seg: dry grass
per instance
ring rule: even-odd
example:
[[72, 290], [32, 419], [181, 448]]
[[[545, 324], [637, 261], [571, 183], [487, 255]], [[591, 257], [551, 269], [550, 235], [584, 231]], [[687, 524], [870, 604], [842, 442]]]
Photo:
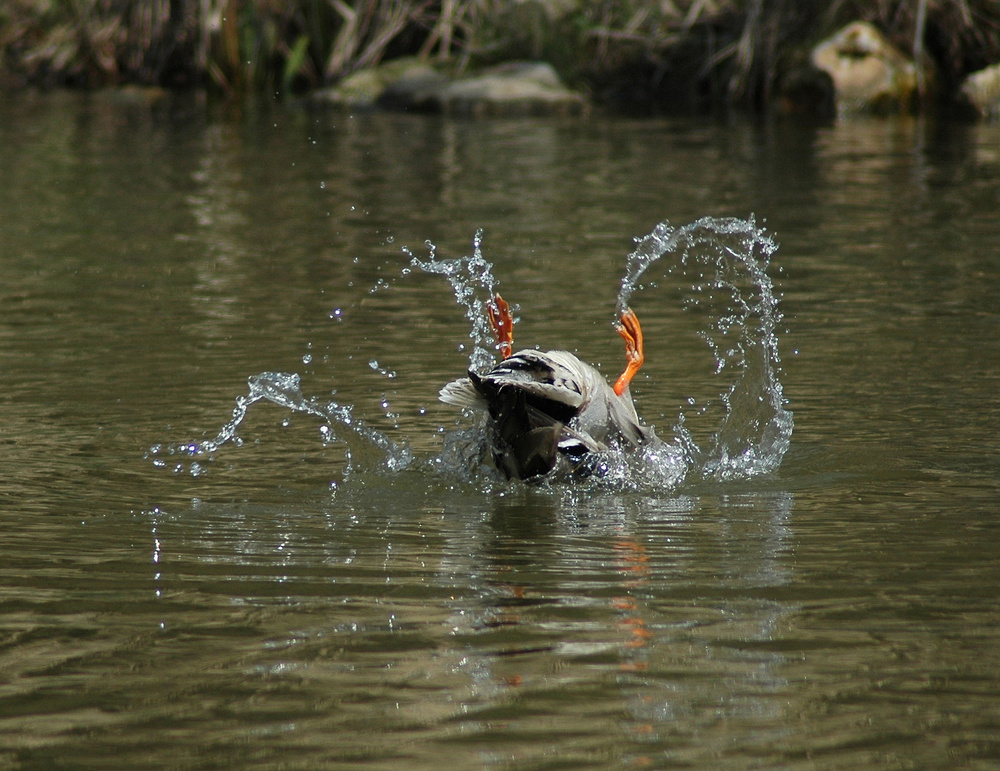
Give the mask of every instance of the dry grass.
[[854, 19], [870, 20], [906, 51], [931, 54], [947, 83], [1000, 59], [1000, 2], [993, 0], [715, 0], [585, 0], [575, 3], [487, 0], [4, 0], [0, 5], [0, 71], [6, 84], [46, 83], [94, 86], [127, 82], [167, 85], [211, 83], [225, 93], [307, 88], [334, 81], [352, 71], [398, 55], [413, 54], [459, 69], [470, 64], [520, 57], [547, 58], [569, 77], [599, 90], [689, 91], [689, 96], [737, 104], [767, 103], [784, 57]]

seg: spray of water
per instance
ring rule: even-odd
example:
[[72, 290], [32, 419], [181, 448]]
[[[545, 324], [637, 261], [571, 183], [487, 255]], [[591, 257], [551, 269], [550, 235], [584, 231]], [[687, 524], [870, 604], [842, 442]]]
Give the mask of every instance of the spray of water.
[[[703, 400], [720, 405], [718, 427], [700, 443], [686, 426], [687, 416], [681, 409], [671, 437], [653, 440], [638, 450], [612, 449], [587, 463], [590, 476], [572, 483], [618, 489], [671, 490], [693, 476], [728, 481], [750, 478], [776, 470], [789, 445], [793, 422], [782, 392], [776, 328], [782, 317], [767, 268], [776, 244], [752, 219], [704, 218], [680, 228], [662, 222], [648, 235], [635, 239], [636, 247], [628, 256], [618, 299], [617, 318], [638, 292], [675, 286], [684, 310], [697, 314], [699, 333], [713, 358], [718, 389]], [[413, 466], [411, 450], [353, 416], [351, 406], [303, 396], [297, 374], [266, 372], [249, 378], [249, 394], [237, 398], [231, 419], [212, 440], [166, 447], [154, 446], [149, 452], [158, 466], [185, 467], [170, 456], [188, 457], [191, 474], [202, 473], [203, 463], [227, 443], [239, 444], [237, 430], [251, 405], [262, 399], [320, 419], [323, 443], [344, 442], [350, 472], [354, 455], [377, 455], [375, 466], [394, 473]], [[491, 265], [482, 254], [482, 232], [476, 232], [471, 256], [441, 260], [430, 242], [426, 259], [403, 250], [411, 265], [400, 274], [405, 277], [415, 270], [447, 279], [470, 324], [469, 369], [482, 373], [493, 367], [497, 349], [485, 310], [499, 286]], [[423, 464], [429, 473], [481, 480], [487, 488], [502, 481], [490, 464], [489, 435], [481, 421], [446, 434], [443, 451]], [[383, 369], [374, 359], [369, 366], [382, 373]]]
[[426, 273], [444, 276], [450, 282], [458, 304], [464, 307], [470, 326], [470, 335], [473, 345], [470, 355], [470, 369], [478, 373], [485, 372], [494, 365], [496, 348], [489, 325], [486, 307], [496, 294], [498, 283], [492, 272], [492, 264], [484, 259], [481, 249], [483, 233], [479, 229], [474, 236], [472, 255], [453, 259], [438, 259], [434, 244], [427, 242], [429, 253], [427, 259], [421, 259], [404, 248], [404, 254], [410, 257], [411, 265]]
[[[164, 447], [157, 445], [149, 450], [157, 466], [169, 466], [171, 456], [175, 456], [174, 471], [187, 471], [196, 476], [204, 471], [203, 461], [209, 459], [226, 443], [240, 444], [238, 429], [253, 404], [264, 399], [292, 411], [313, 415], [321, 420], [320, 432], [324, 445], [339, 442], [345, 443], [347, 464], [345, 476], [353, 471], [352, 460], [357, 453], [370, 454], [371, 449], [376, 451], [378, 459], [374, 465], [390, 472], [397, 472], [409, 467], [413, 458], [409, 448], [396, 442], [352, 415], [352, 405], [342, 405], [334, 401], [323, 403], [313, 397], [302, 395], [299, 375], [295, 373], [264, 372], [250, 377], [248, 381], [249, 391], [247, 395], [237, 397], [231, 419], [220, 430], [214, 439]], [[192, 460], [188, 467], [180, 460], [185, 457]]]
[[675, 432], [692, 468], [703, 476], [724, 480], [743, 479], [775, 471], [788, 448], [793, 427], [792, 413], [786, 409], [781, 382], [776, 328], [781, 319], [773, 284], [766, 270], [777, 247], [769, 235], [750, 219], [706, 217], [679, 228], [661, 222], [649, 235], [636, 239], [636, 248], [628, 256], [618, 300], [619, 312], [629, 305], [634, 294], [651, 286], [643, 281], [649, 271], [676, 277], [672, 284], [680, 289], [684, 311], [699, 313], [704, 322], [699, 334], [710, 350], [721, 388], [716, 398], [722, 405], [722, 421], [707, 443], [700, 446], [685, 426], [685, 412], [680, 412]]

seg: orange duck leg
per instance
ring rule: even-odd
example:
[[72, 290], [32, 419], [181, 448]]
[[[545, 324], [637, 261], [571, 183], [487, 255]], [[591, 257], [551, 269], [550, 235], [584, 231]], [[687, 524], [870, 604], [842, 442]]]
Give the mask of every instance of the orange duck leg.
[[625, 369], [613, 386], [615, 392], [619, 397], [627, 390], [631, 381], [644, 362], [643, 338], [640, 324], [636, 315], [631, 309], [626, 309], [623, 313], [617, 330], [625, 342], [627, 364]]
[[497, 346], [502, 359], [506, 360], [512, 354], [513, 334], [513, 320], [508, 303], [497, 293], [493, 301], [487, 306], [490, 323], [497, 341]]

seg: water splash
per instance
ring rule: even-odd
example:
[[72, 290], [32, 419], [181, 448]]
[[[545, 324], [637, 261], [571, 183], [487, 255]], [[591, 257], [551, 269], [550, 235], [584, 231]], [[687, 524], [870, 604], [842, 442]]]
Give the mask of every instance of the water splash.
[[781, 382], [776, 328], [781, 319], [773, 284], [766, 270], [777, 247], [771, 237], [756, 224], [752, 215], [748, 220], [706, 217], [678, 229], [662, 222], [649, 235], [636, 239], [636, 249], [629, 254], [618, 300], [619, 312], [630, 304], [633, 294], [651, 285], [642, 283], [647, 272], [660, 261], [663, 273], [678, 276], [684, 311], [700, 313], [706, 324], [698, 333], [714, 356], [714, 372], [725, 384], [717, 398], [722, 407], [722, 420], [707, 442], [700, 446], [685, 425], [686, 415], [682, 410], [674, 431], [692, 466], [704, 476], [722, 480], [743, 479], [775, 471], [787, 451], [793, 427], [792, 413], [786, 409]]
[[478, 373], [486, 372], [494, 365], [497, 347], [488, 321], [487, 306], [496, 294], [498, 283], [492, 272], [492, 264], [484, 259], [481, 249], [483, 234], [481, 229], [474, 234], [473, 255], [450, 259], [439, 259], [436, 254], [436, 246], [430, 242], [426, 242], [429, 252], [428, 259], [420, 259], [404, 248], [404, 252], [410, 259], [411, 265], [426, 273], [442, 275], [450, 282], [457, 302], [465, 308], [466, 316], [470, 323], [470, 337], [473, 341], [473, 347], [470, 353], [470, 369]]
[[[767, 268], [777, 245], [751, 218], [706, 218], [678, 228], [662, 222], [648, 235], [635, 239], [636, 247], [628, 256], [618, 298], [616, 320], [638, 292], [670, 287], [680, 294], [679, 306], [696, 316], [697, 334], [709, 348], [718, 385], [700, 402], [692, 397], [687, 407], [680, 410], [671, 437], [649, 442], [638, 452], [615, 448], [588, 459], [588, 478], [575, 477], [572, 483], [584, 489], [592, 485], [620, 490], [672, 491], [693, 475], [723, 481], [747, 479], [776, 470], [789, 446], [793, 423], [782, 393], [776, 329], [782, 315]], [[375, 461], [359, 465], [394, 473], [412, 467], [414, 459], [410, 449], [353, 416], [352, 406], [302, 395], [298, 374], [266, 372], [248, 378], [249, 393], [236, 399], [231, 419], [212, 440], [166, 447], [156, 445], [149, 450], [157, 466], [168, 466], [167, 456], [189, 457], [192, 475], [204, 473], [204, 465], [225, 443], [241, 444], [237, 431], [251, 405], [262, 399], [320, 419], [323, 444], [345, 443], [348, 474], [358, 458], [375, 456]], [[469, 369], [482, 373], [494, 366], [497, 348], [486, 312], [499, 284], [482, 252], [482, 231], [475, 232], [472, 255], [440, 260], [435, 245], [427, 241], [428, 257], [421, 259], [404, 248], [410, 267], [402, 269], [400, 279], [418, 271], [447, 278], [470, 326]], [[492, 466], [485, 418], [478, 416], [471, 425], [445, 433], [442, 453], [421, 463], [423, 469], [440, 476], [473, 480], [488, 491], [507, 484]], [[688, 418], [702, 417], [713, 402], [720, 416], [707, 440], [698, 440], [688, 426]], [[394, 379], [396, 374], [372, 358], [368, 367], [384, 377]], [[387, 395], [381, 399], [387, 417], [398, 418], [390, 409]], [[342, 313], [337, 308], [329, 317], [340, 322]], [[175, 463], [174, 471], [185, 471], [183, 463]], [[647, 277], [655, 267], [659, 271], [652, 281]], [[392, 283], [380, 280], [377, 291]]]
[[[163, 447], [155, 445], [150, 451], [156, 465], [168, 465], [161, 455], [188, 457], [193, 459], [188, 471], [196, 476], [204, 472], [204, 465], [198, 459], [209, 459], [227, 443], [241, 444], [237, 430], [253, 404], [262, 400], [270, 401], [291, 411], [309, 414], [321, 419], [320, 432], [324, 446], [342, 441], [346, 446], [347, 467], [344, 475], [351, 473], [356, 458], [371, 455], [374, 449], [376, 457], [374, 465], [390, 472], [402, 471], [412, 463], [412, 453], [407, 446], [398, 444], [383, 433], [369, 426], [362, 420], [353, 417], [353, 407], [332, 401], [324, 404], [314, 397], [306, 397], [302, 394], [299, 375], [295, 373], [264, 372], [248, 378], [249, 393], [236, 398], [231, 420], [222, 427], [214, 439], [199, 442]], [[174, 471], [184, 471], [183, 464], [177, 463]]]

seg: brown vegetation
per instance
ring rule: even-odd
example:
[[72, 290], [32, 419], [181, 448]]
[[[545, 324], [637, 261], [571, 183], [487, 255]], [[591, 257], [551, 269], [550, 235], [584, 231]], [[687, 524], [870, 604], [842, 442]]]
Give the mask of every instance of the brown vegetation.
[[758, 105], [768, 102], [783, 68], [811, 44], [841, 25], [858, 18], [874, 23], [904, 51], [930, 54], [946, 88], [954, 89], [965, 74], [1000, 60], [1000, 4], [994, 0], [666, 0], [529, 0], [517, 3], [486, 0], [7, 0], [0, 7], [0, 75], [5, 85], [54, 84], [90, 87], [126, 83], [173, 86], [209, 84], [226, 93], [302, 90], [336, 81], [350, 72], [401, 55], [417, 55], [454, 69], [516, 58], [541, 58], [552, 62], [571, 83], [586, 87], [602, 100]]

